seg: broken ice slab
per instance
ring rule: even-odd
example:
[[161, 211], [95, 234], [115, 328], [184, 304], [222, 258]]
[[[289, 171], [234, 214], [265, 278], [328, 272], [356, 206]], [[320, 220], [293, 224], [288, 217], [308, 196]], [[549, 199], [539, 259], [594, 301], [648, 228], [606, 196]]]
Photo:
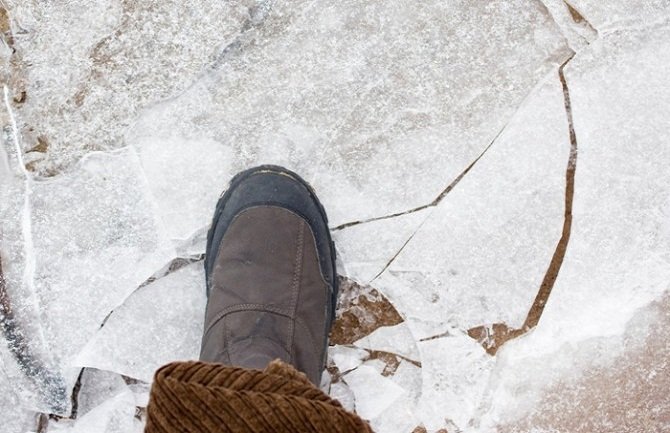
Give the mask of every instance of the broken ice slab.
[[332, 361], [341, 373], [345, 373], [359, 367], [365, 359], [369, 357], [369, 352], [363, 349], [339, 345], [338, 345], [328, 347], [328, 359]]
[[537, 341], [547, 336], [532, 334], [508, 345], [501, 353], [491, 381], [490, 391], [483, 406], [486, 410], [478, 426], [478, 431], [508, 433], [536, 428], [545, 431], [568, 431], [576, 433], [600, 432], [607, 433], [621, 432], [664, 431], [670, 421], [670, 402], [667, 397], [667, 390], [670, 385], [670, 367], [667, 361], [670, 354], [670, 347], [665, 336], [657, 332], [670, 326], [670, 293], [666, 293], [662, 300], [640, 310], [627, 323], [623, 334], [615, 336], [597, 337], [561, 346], [559, 350], [549, 353], [536, 353]]
[[357, 347], [373, 351], [381, 351], [396, 354], [408, 359], [416, 361], [420, 360], [418, 349], [412, 334], [405, 322], [394, 326], [384, 326], [378, 328], [368, 335], [353, 343]]
[[198, 359], [204, 321], [204, 314], [206, 301], [203, 263], [199, 262], [180, 269], [136, 291], [119, 307], [111, 314], [105, 324], [86, 345], [73, 361], [74, 365], [111, 371], [147, 382], [152, 382], [155, 370], [164, 364], [174, 361]]
[[128, 386], [122, 377], [117, 373], [89, 368], [85, 368], [81, 375], [79, 391], [77, 395], [77, 412], [76, 417], [80, 418], [92, 410], [118, 394], [127, 390]]
[[329, 391], [329, 396], [342, 404], [343, 408], [348, 411], [353, 412], [355, 411], [355, 398], [353, 392], [346, 384], [340, 381], [332, 384]]
[[[430, 203], [493, 139], [537, 81], [553, 66], [568, 56], [568, 49], [560, 32], [542, 5], [518, 0], [480, 3], [464, 1], [450, 2], [431, 1], [412, 4], [400, 1], [373, 3], [361, 0], [338, 2], [276, 2], [262, 25], [249, 32], [228, 53], [213, 73], [176, 98], [146, 110], [126, 135], [127, 142], [139, 147], [177, 137], [185, 143], [203, 140], [210, 144], [209, 153], [233, 155], [214, 175], [226, 180], [242, 168], [261, 163], [274, 163], [289, 166], [311, 182], [325, 203], [332, 225], [400, 212]], [[192, 194], [201, 195], [215, 186], [201, 184]], [[173, 164], [200, 164], [193, 157]], [[186, 167], [177, 171], [190, 174], [198, 167]]]
[[501, 135], [486, 153], [444, 199], [376, 283], [405, 319], [417, 340], [443, 333], [453, 326], [465, 330], [474, 326], [503, 322], [511, 326], [520, 327], [539, 289], [562, 231], [565, 194], [565, 175], [570, 148], [569, 134], [562, 89], [558, 75], [555, 71], [545, 77], [511, 120]]
[[50, 423], [49, 430], [60, 433], [140, 433], [145, 429], [143, 425], [135, 416], [136, 412], [135, 399], [132, 393], [127, 387], [114, 396], [99, 405], [82, 417], [74, 421], [63, 420]]
[[644, 29], [607, 35], [596, 42], [586, 51], [577, 55], [566, 69], [579, 151], [573, 211], [573, 224], [569, 247], [553, 292], [542, 317], [543, 327], [537, 331], [546, 335], [544, 349], [553, 351], [562, 344], [600, 336], [620, 334], [627, 320], [640, 308], [659, 298], [670, 286], [670, 172], [667, 167], [670, 160], [670, 130], [666, 127], [670, 113], [670, 96], [665, 69], [670, 62], [670, 25], [651, 32]]
[[184, 240], [196, 234], [198, 230], [210, 224], [217, 200], [222, 191], [228, 186], [232, 156], [230, 150], [205, 137], [191, 140], [168, 137], [158, 140], [150, 139], [135, 141], [134, 144], [138, 149], [150, 190], [158, 206], [157, 210], [171, 238]]
[[51, 175], [68, 168], [91, 149], [101, 150], [121, 147], [124, 143], [124, 133], [142, 109], [157, 102], [178, 94], [188, 88], [212, 66], [226, 46], [233, 42], [240, 32], [263, 18], [255, 3], [244, 0], [225, 1], [194, 0], [186, 13], [178, 2], [158, 0], [134, 1], [110, 0], [93, 1], [85, 0], [50, 3], [37, 0], [10, 0], [7, 7], [12, 33], [13, 51], [11, 72], [15, 79], [14, 96], [23, 102], [14, 104], [21, 119], [21, 132], [25, 139], [24, 151], [39, 155], [31, 167], [42, 175]]
[[[550, 428], [557, 426], [575, 426], [571, 431], [620, 431], [621, 425], [632, 426], [629, 431], [653, 431], [657, 422], [666, 426], [670, 411], [667, 402], [667, 337], [657, 333], [667, 328], [668, 294], [670, 290], [670, 174], [668, 170], [670, 133], [666, 127], [670, 112], [666, 68], [670, 61], [670, 27], [661, 27], [652, 32], [642, 29], [609, 34], [595, 42], [588, 50], [578, 54], [565, 70], [570, 93], [579, 152], [570, 244], [558, 278], [539, 325], [532, 333], [502, 351], [486, 419], [490, 427], [524, 425], [528, 422]], [[662, 312], [657, 322], [650, 319], [649, 309]], [[574, 420], [588, 420], [576, 426]]]
[[354, 225], [333, 232], [333, 239], [336, 244], [339, 259], [341, 263], [341, 272], [348, 277], [363, 284], [370, 284], [377, 277], [420, 227], [432, 210], [431, 208], [403, 215]]
[[[19, 331], [29, 336], [29, 350], [48, 365], [53, 364], [55, 369], [43, 374], [63, 375], [68, 385], [73, 383], [78, 371], [69, 367], [71, 359], [94, 334], [109, 312], [123, 301], [127, 295], [175, 255], [155, 217], [154, 207], [142, 181], [140, 163], [131, 148], [111, 153], [93, 153], [83, 160], [72, 173], [45, 181], [29, 181], [21, 194], [28, 194], [27, 201], [21, 200], [2, 212], [11, 212], [14, 218], [1, 221], [3, 231], [2, 254], [11, 260], [3, 265], [9, 298]], [[64, 391], [60, 397], [64, 406], [69, 406], [69, 398]], [[50, 411], [64, 414], [66, 407], [52, 407]]]
[[643, 0], [639, 1], [621, 0], [611, 0], [607, 2], [596, 0], [570, 0], [569, 4], [575, 21], [586, 20], [600, 32], [605, 32], [631, 26], [639, 27], [664, 21], [670, 18], [670, 3], [666, 0]]
[[367, 420], [375, 419], [378, 416], [404, 394], [408, 392], [388, 378], [384, 377], [373, 367], [363, 365], [347, 373], [343, 378], [344, 381], [354, 393], [355, 399], [355, 410], [358, 415]]
[[2, 357], [0, 357], [0, 413], [2, 417], [2, 429], [3, 433], [23, 433], [34, 430], [37, 425], [37, 416], [35, 413], [25, 409], [21, 405], [21, 400], [17, 394], [12, 381], [6, 373], [5, 367], [3, 364]]
[[571, 48], [576, 52], [584, 48], [598, 37], [598, 33], [586, 19], [569, 3], [563, 0], [542, 0], [542, 2], [547, 8], [549, 12], [560, 28]]
[[486, 388], [494, 362], [479, 344], [463, 333], [429, 340], [417, 343], [421, 352], [422, 372], [422, 391], [416, 409], [417, 416], [430, 432], [443, 428], [458, 431], [465, 430], [473, 419]]
[[421, 368], [407, 361], [401, 361], [395, 372], [389, 378], [396, 384], [402, 387], [406, 392], [401, 395], [394, 403], [389, 406], [375, 418], [370, 421], [371, 425], [376, 433], [388, 433], [411, 432], [422, 423], [417, 417], [416, 404], [421, 392], [422, 385], [421, 372]]

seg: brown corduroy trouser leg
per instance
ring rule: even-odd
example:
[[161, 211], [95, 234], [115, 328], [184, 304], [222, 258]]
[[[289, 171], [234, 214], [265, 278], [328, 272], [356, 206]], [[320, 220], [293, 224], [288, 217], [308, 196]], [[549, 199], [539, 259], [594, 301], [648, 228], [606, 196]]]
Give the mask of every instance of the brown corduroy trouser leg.
[[252, 370], [218, 364], [192, 361], [171, 363], [159, 369], [156, 373], [147, 410], [148, 416], [145, 433], [215, 433], [223, 432], [248, 433], [266, 432], [278, 433], [289, 432], [293, 433], [310, 432], [326, 433], [373, 432], [368, 424], [357, 416], [344, 410], [341, 405], [313, 385], [304, 375], [288, 365], [277, 360], [272, 362], [264, 371]]

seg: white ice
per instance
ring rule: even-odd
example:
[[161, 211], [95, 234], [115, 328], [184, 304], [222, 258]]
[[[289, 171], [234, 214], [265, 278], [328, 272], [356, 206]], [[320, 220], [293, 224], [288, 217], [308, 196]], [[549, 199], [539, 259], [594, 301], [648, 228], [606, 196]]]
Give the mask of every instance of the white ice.
[[[570, 403], [553, 386], [615, 362], [615, 357], [640, 347], [622, 342], [649, 337], [657, 321], [646, 309], [670, 291], [669, 103], [670, 4], [665, 0], [600, 2], [593, 0], [402, 2], [298, 0], [193, 0], [187, 9], [175, 1], [74, 0], [66, 2], [8, 0], [1, 4], [0, 78], [4, 91], [0, 156], [0, 253], [9, 296], [21, 330], [29, 337], [29, 349], [70, 389], [82, 366], [100, 369], [83, 375], [79, 420], [50, 423], [50, 431], [108, 433], [141, 431], [134, 407], [145, 405], [154, 368], [172, 360], [197, 358], [205, 303], [202, 262], [165, 274], [173, 258], [201, 256], [214, 202], [234, 172], [261, 163], [277, 163], [295, 170], [312, 183], [327, 208], [339, 254], [340, 274], [374, 287], [390, 299], [405, 322], [379, 329], [351, 345], [331, 348], [328, 356], [344, 376], [330, 391], [369, 420], [378, 432], [401, 433], [423, 424], [429, 431], [512, 431], [547, 407], [546, 394], [557, 395], [556, 408]], [[521, 327], [549, 266], [563, 229], [571, 112], [578, 148], [571, 238], [556, 284], [537, 328], [506, 344], [493, 358], [465, 332], [471, 327], [500, 323]], [[43, 401], [50, 387], [31, 382], [2, 338], [0, 410], [11, 433], [35, 430], [33, 410], [68, 413], [69, 393]], [[381, 360], [368, 360], [369, 350], [388, 351], [404, 357], [393, 376], [383, 377]], [[571, 102], [568, 108], [557, 69], [573, 55], [564, 70]], [[120, 374], [143, 381], [128, 388]]]
[[202, 263], [198, 262], [176, 271], [134, 292], [123, 305], [115, 309], [103, 326], [93, 337], [73, 361], [74, 365], [111, 371], [150, 383], [156, 369], [170, 361], [198, 359], [204, 319], [205, 296], [204, 281], [204, 269]]
[[417, 339], [438, 335], [451, 326], [466, 330], [474, 326], [504, 322], [510, 326], [519, 327], [523, 322], [545, 274], [562, 230], [564, 205], [565, 175], [570, 148], [562, 89], [557, 73], [554, 71], [545, 77], [511, 120], [495, 144], [432, 213], [384, 274], [377, 281], [377, 285], [403, 315]]

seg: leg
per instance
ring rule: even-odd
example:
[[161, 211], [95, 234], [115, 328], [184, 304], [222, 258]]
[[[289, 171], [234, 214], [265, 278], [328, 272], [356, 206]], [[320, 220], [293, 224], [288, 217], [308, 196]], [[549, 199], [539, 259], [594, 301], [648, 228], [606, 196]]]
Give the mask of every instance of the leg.
[[205, 266], [208, 301], [200, 356], [201, 362], [172, 363], [157, 371], [148, 411], [147, 432], [261, 432], [325, 432], [370, 431], [369, 426], [356, 416], [343, 410], [340, 405], [317, 388], [325, 366], [328, 333], [333, 320], [337, 291], [334, 247], [331, 240], [325, 213], [312, 189], [296, 174], [276, 166], [262, 166], [237, 175], [217, 205], [207, 244]]

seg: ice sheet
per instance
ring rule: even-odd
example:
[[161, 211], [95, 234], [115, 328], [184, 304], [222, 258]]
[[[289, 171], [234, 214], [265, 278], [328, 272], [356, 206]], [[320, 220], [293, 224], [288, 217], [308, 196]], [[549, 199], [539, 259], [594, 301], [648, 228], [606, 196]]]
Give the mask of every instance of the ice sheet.
[[653, 35], [643, 30], [604, 38], [587, 51], [576, 57], [565, 71], [571, 91], [579, 151], [574, 208], [574, 221], [569, 249], [555, 287], [543, 317], [544, 326], [537, 329], [546, 350], [553, 350], [562, 343], [585, 340], [592, 337], [620, 334], [626, 322], [636, 310], [648, 304], [670, 288], [670, 175], [667, 165], [670, 160], [670, 131], [664, 127], [670, 114], [670, 92], [664, 70], [670, 61], [670, 27], [659, 28]]
[[385, 326], [378, 328], [368, 335], [355, 342], [355, 346], [369, 350], [390, 352], [415, 361], [419, 359], [419, 355], [417, 345], [406, 323], [402, 323], [394, 326]]
[[215, 62], [221, 51], [234, 40], [254, 11], [254, 4], [247, 1], [214, 2], [207, 0], [194, 0], [185, 11], [181, 2], [159, 0], [139, 1], [113, 0], [77, 0], [65, 2], [45, 2], [34, 0], [12, 0], [7, 2], [13, 31], [14, 60], [11, 72], [18, 84], [14, 90], [17, 97], [25, 91], [25, 101], [16, 105], [22, 120], [21, 131], [25, 139], [24, 150], [36, 149], [34, 169], [41, 175], [50, 175], [71, 167], [74, 162], [92, 149], [101, 150], [123, 146], [125, 130], [143, 108], [184, 91]]
[[24, 433], [35, 428], [37, 424], [37, 415], [21, 407], [19, 397], [13, 388], [12, 383], [7, 375], [1, 357], [0, 360], [0, 416], [2, 420], [2, 429], [3, 433]]
[[90, 367], [111, 371], [147, 382], [152, 382], [155, 370], [165, 364], [173, 361], [198, 359], [203, 326], [206, 297], [205, 292], [204, 271], [201, 261], [183, 268], [136, 291], [118, 308], [114, 311], [105, 324], [86, 345], [73, 361], [74, 365]]
[[[670, 136], [665, 125], [670, 112], [667, 102], [670, 92], [663, 69], [670, 61], [670, 29], [664, 27], [650, 33], [644, 29], [607, 35], [574, 59], [566, 70], [572, 101], [579, 151], [571, 242], [558, 279], [538, 327], [525, 338], [503, 349], [491, 387], [490, 411], [484, 418], [492, 430], [497, 423], [512, 427], [528, 423], [552, 427], [558, 424], [571, 426], [571, 431], [620, 431], [622, 422], [631, 431], [651, 431], [658, 426], [667, 426], [668, 408], [656, 385], [666, 383], [668, 375], [666, 363], [667, 339], [657, 335], [667, 317], [654, 320], [654, 310], [667, 311], [670, 275], [670, 181], [667, 166], [670, 156], [667, 143]], [[590, 418], [581, 424], [576, 422], [588, 407]], [[664, 299], [659, 306], [651, 308], [652, 303]]]
[[406, 392], [403, 388], [399, 386], [389, 379], [382, 376], [377, 370], [372, 367], [363, 365], [345, 375], [343, 379], [354, 393], [356, 413], [366, 420], [370, 420], [375, 418], [391, 405]]
[[430, 208], [420, 211], [392, 218], [359, 224], [334, 231], [332, 235], [337, 247], [338, 257], [342, 264], [341, 273], [362, 284], [370, 284], [386, 267], [395, 255], [420, 227], [430, 213]]
[[[126, 136], [128, 142], [139, 146], [175, 138], [187, 143], [199, 140], [208, 143], [208, 153], [233, 155], [229, 163], [204, 178], [228, 178], [241, 168], [260, 163], [278, 163], [296, 170], [313, 183], [326, 205], [333, 225], [404, 211], [431, 202], [489, 143], [525, 96], [552, 65], [568, 55], [563, 38], [544, 8], [537, 3], [497, 1], [480, 4], [469, 2], [423, 2], [416, 5], [398, 1], [373, 4], [360, 0], [349, 0], [333, 4], [326, 2], [276, 2], [262, 25], [246, 33], [227, 53], [224, 62], [181, 96], [147, 110]], [[202, 185], [194, 192], [197, 196], [210, 186]], [[181, 163], [202, 165], [186, 157]], [[182, 173], [191, 173], [198, 168], [188, 167]]]
[[600, 31], [606, 32], [617, 29], [632, 26], [640, 27], [648, 25], [655, 22], [666, 21], [670, 16], [670, 3], [665, 0], [647, 0], [639, 1], [611, 0], [607, 2], [603, 2], [596, 0], [570, 0], [569, 3], [572, 7], [595, 27]]
[[77, 396], [78, 409], [77, 412], [77, 417], [81, 417], [118, 394], [129, 389], [123, 379], [119, 374], [101, 370], [86, 368], [82, 374], [80, 384], [80, 390]]
[[563, 223], [565, 176], [570, 146], [562, 89], [557, 73], [551, 72], [524, 104], [492, 147], [432, 213], [420, 229], [376, 283], [406, 319], [417, 339], [440, 334], [450, 327], [465, 329], [479, 325], [503, 322], [516, 327], [522, 324], [539, 288], [561, 234]]
[[62, 433], [141, 433], [143, 430], [143, 425], [134, 416], [136, 412], [133, 393], [127, 388], [116, 395], [98, 406], [84, 416], [78, 419], [74, 422], [54, 423], [50, 426], [50, 431]]

